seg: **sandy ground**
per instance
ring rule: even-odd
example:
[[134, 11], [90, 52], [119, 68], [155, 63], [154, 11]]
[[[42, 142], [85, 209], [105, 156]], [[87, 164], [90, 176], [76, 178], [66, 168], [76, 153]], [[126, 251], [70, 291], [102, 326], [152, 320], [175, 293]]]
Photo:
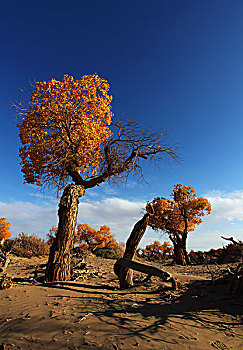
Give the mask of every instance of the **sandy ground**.
[[[243, 298], [241, 294], [233, 298], [226, 296], [224, 285], [212, 285], [210, 275], [205, 267], [180, 267], [164, 266], [163, 269], [173, 273], [180, 281], [179, 291], [172, 291], [155, 276], [147, 285], [141, 285], [122, 292], [118, 288], [118, 281], [113, 271], [114, 260], [103, 259], [90, 255], [87, 259], [87, 264], [83, 279], [73, 282], [40, 284], [24, 282], [16, 283], [11, 289], [0, 290], [0, 349], [111, 349], [115, 350], [146, 349], [166, 350], [171, 349], [222, 349], [243, 349], [243, 328], [242, 324]], [[9, 276], [20, 277], [33, 277], [33, 272], [36, 265], [42, 264], [47, 260], [35, 258], [30, 259], [20, 258], [14, 258], [7, 271]]]

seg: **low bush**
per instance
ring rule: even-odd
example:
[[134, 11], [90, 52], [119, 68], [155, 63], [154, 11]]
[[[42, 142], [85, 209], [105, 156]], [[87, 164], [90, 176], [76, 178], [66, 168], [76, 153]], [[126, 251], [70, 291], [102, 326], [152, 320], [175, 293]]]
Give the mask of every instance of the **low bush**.
[[[243, 256], [243, 250], [242, 246], [234, 244], [235, 243], [231, 243], [222, 249], [222, 250], [219, 263], [227, 263], [240, 262]], [[241, 242], [240, 242], [241, 244], [243, 243]]]
[[110, 248], [98, 248], [92, 253], [95, 254], [95, 255], [103, 258], [112, 259], [118, 259], [122, 257], [124, 253], [124, 252], [121, 248], [117, 247], [112, 247]]
[[193, 264], [204, 264], [205, 262], [212, 263], [216, 263], [220, 264], [227, 263], [236, 263], [241, 261], [243, 254], [243, 250], [242, 246], [239, 245], [234, 243], [231, 243], [222, 248], [216, 249], [211, 249], [208, 251], [198, 251], [196, 252], [192, 250], [189, 254], [190, 259]]
[[16, 237], [5, 241], [4, 246], [7, 251], [11, 251], [14, 255], [21, 257], [25, 257], [29, 258], [34, 256], [37, 257], [50, 254], [49, 253], [49, 251], [50, 245], [42, 239], [35, 235], [29, 235], [22, 233]]

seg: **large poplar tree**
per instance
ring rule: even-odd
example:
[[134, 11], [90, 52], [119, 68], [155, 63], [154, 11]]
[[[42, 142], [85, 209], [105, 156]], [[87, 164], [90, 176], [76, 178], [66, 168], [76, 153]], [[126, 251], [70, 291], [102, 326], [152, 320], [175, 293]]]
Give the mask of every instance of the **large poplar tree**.
[[163, 136], [159, 131], [143, 130], [134, 120], [112, 122], [112, 113], [111, 104], [112, 98], [109, 94], [109, 85], [107, 81], [96, 74], [83, 76], [80, 80], [75, 80], [70, 76], [64, 76], [62, 81], [53, 80], [46, 82], [38, 82], [34, 85], [27, 105], [19, 104], [17, 108], [21, 143], [20, 152], [22, 170], [25, 182], [44, 187], [55, 188], [58, 194], [62, 192], [58, 210], [59, 222], [56, 237], [51, 247], [45, 276], [48, 281], [66, 280], [70, 279], [72, 269], [71, 262], [71, 254], [77, 217], [79, 198], [83, 196], [86, 190], [107, 181], [125, 181], [131, 175], [143, 180], [143, 166], [142, 162], [146, 160], [157, 163], [171, 160], [177, 157], [175, 147], [161, 144]]

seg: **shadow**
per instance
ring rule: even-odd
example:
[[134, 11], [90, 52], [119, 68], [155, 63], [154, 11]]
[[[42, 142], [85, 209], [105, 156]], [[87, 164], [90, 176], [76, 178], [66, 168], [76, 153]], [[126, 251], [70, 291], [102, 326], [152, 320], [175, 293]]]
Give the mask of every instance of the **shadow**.
[[[154, 338], [169, 319], [171, 325], [170, 328], [176, 330], [176, 326], [183, 326], [189, 322], [192, 327], [198, 330], [207, 328], [212, 330], [226, 332], [232, 331], [234, 336], [243, 339], [243, 335], [236, 329], [242, 325], [242, 319], [240, 320], [242, 314], [243, 296], [240, 295], [233, 297], [225, 295], [226, 286], [222, 284], [213, 285], [211, 281], [205, 280], [200, 281], [192, 281], [182, 285], [179, 291], [173, 291], [165, 285], [155, 290], [137, 290], [136, 287], [122, 291], [108, 285], [95, 285], [71, 282], [47, 283], [45, 287], [69, 290], [79, 292], [83, 294], [91, 294], [95, 296], [97, 303], [106, 305], [105, 310], [92, 312], [96, 317], [112, 325], [117, 324], [125, 331], [127, 335], [135, 335], [144, 338]], [[153, 319], [149, 325], [136, 327], [133, 324], [133, 319], [136, 319], [136, 315], [140, 315], [144, 320]], [[147, 298], [142, 301], [134, 301], [130, 296], [137, 295], [153, 295], [153, 298]], [[170, 344], [174, 343], [166, 339], [163, 341]], [[105, 295], [106, 299], [102, 299], [101, 295]], [[232, 316], [231, 320], [227, 317], [222, 316]], [[85, 296], [78, 297], [83, 300]]]
[[[138, 285], [126, 290], [120, 290], [116, 287], [111, 286], [107, 283], [101, 285], [99, 278], [95, 284], [84, 283], [68, 281], [66, 282], [51, 282], [40, 284], [32, 284], [32, 286], [42, 286], [53, 289], [59, 290], [61, 294], [50, 296], [51, 298], [62, 297], [66, 297], [75, 300], [75, 307], [78, 308], [83, 306], [102, 322], [112, 326], [121, 328], [123, 336], [136, 336], [141, 339], [150, 341], [155, 340], [162, 341], [167, 344], [175, 344], [174, 340], [166, 337], [162, 340], [160, 335], [163, 329], [176, 333], [186, 325], [188, 325], [197, 332], [207, 329], [217, 332], [229, 333], [236, 338], [243, 339], [243, 335], [240, 329], [242, 322], [243, 295], [229, 296], [226, 295], [227, 284], [217, 284], [213, 285], [211, 281], [207, 280], [197, 280], [181, 283], [179, 290], [175, 291], [171, 290], [166, 283], [160, 284], [159, 289], [154, 282], [143, 285]], [[78, 296], [71, 293], [67, 295], [62, 295], [61, 290], [65, 290], [78, 293]]]
[[[62, 281], [58, 282], [46, 282], [41, 285], [48, 288], [53, 288], [72, 291], [81, 293], [85, 294], [89, 294], [91, 293], [95, 295], [111, 295], [111, 291], [117, 294], [118, 295], [128, 295], [126, 296], [132, 295], [135, 293], [138, 295], [145, 295], [152, 294], [152, 295], [156, 293], [157, 292], [153, 290], [145, 291], [140, 291], [135, 288], [137, 288], [141, 286], [141, 284], [137, 285], [135, 285], [127, 289], [122, 289], [124, 290], [119, 289], [118, 285], [117, 283], [117, 287], [110, 286], [109, 284], [96, 285], [65, 281]], [[169, 291], [173, 288], [165, 286], [162, 290]]]
[[[131, 334], [136, 335], [144, 339], [154, 338], [157, 332], [161, 332], [166, 323], [170, 322], [170, 329], [177, 331], [177, 326], [183, 327], [189, 322], [190, 326], [197, 332], [205, 328], [226, 333], [230, 332], [233, 336], [243, 340], [243, 335], [239, 328], [242, 326], [242, 319], [243, 295], [238, 295], [233, 298], [224, 294], [226, 289], [224, 285], [212, 285], [211, 281], [206, 280], [204, 281], [193, 281], [184, 286], [177, 292], [168, 291], [168, 288], [160, 288], [158, 299], [154, 298], [153, 301], [147, 300], [134, 302], [129, 299], [131, 293], [123, 294], [123, 299], [119, 299], [109, 302], [109, 309], [104, 313], [97, 312], [93, 314], [101, 319], [105, 317], [105, 322], [112, 324], [119, 323], [119, 327], [123, 328], [123, 330], [127, 331], [127, 335]], [[136, 320], [136, 315], [141, 315], [144, 320], [153, 320], [149, 325], [136, 327], [133, 324], [133, 320]], [[167, 339], [162, 341], [174, 344]], [[156, 294], [155, 290], [152, 294]]]
[[[77, 284], [73, 282], [49, 282], [47, 283], [43, 283], [43, 286], [47, 288], [72, 291], [72, 292], [76, 292], [84, 294], [103, 295], [108, 295], [110, 294], [109, 290], [112, 291], [116, 289], [108, 286], [109, 288], [105, 288], [107, 287], [102, 285], [98, 286], [97, 285], [81, 284]], [[97, 289], [101, 289], [98, 292]], [[105, 290], [107, 289], [107, 293]]]
[[114, 291], [118, 288], [111, 286], [108, 284], [97, 285], [81, 283], [77, 282], [67, 281], [60, 281], [58, 282], [45, 282], [43, 285], [46, 287], [66, 287], [64, 286], [71, 287], [92, 289], [100, 289], [105, 290], [103, 289]]

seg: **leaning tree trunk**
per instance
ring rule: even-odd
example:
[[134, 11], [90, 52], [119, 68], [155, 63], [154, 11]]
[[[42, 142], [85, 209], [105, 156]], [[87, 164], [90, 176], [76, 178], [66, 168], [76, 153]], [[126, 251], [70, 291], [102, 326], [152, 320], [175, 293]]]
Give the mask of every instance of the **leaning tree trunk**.
[[184, 266], [190, 264], [190, 259], [186, 250], [186, 241], [184, 240], [177, 240], [177, 242], [173, 242], [174, 244], [174, 257], [173, 262], [178, 265], [182, 265]]
[[[138, 221], [135, 225], [127, 241], [126, 246], [126, 247], [123, 258], [130, 260], [133, 260], [136, 253], [137, 248], [144, 234], [148, 224], [150, 214], [146, 213], [141, 220]], [[114, 267], [114, 271], [118, 277], [119, 278], [120, 286], [121, 289], [125, 289], [128, 288], [133, 285], [133, 271], [126, 266], [122, 266], [116, 263], [115, 263]]]
[[78, 210], [79, 198], [84, 195], [85, 189], [80, 185], [71, 184], [65, 188], [59, 204], [59, 208], [58, 212], [59, 220], [58, 228], [56, 236], [50, 249], [49, 258], [46, 269], [45, 275], [45, 279], [50, 282], [55, 281], [65, 281], [70, 279], [72, 272], [72, 252], [74, 237], [75, 228], [77, 219]]

